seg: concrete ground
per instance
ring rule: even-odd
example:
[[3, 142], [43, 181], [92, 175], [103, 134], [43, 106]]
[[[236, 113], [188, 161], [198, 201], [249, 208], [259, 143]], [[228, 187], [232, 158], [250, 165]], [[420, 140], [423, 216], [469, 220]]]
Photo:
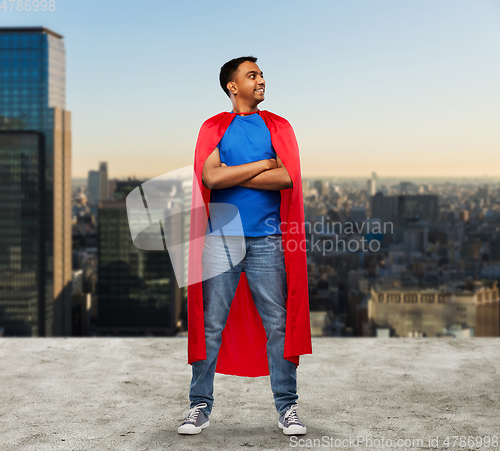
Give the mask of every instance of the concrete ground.
[[[298, 370], [299, 416], [309, 430], [305, 436], [286, 437], [277, 426], [278, 418], [274, 405], [269, 377], [247, 378], [215, 374], [215, 401], [209, 427], [196, 436], [179, 436], [176, 429], [189, 409], [188, 393], [192, 368], [187, 363], [187, 338], [178, 338], [0, 338], [0, 451], [43, 450], [233, 450], [238, 449], [271, 450], [297, 448], [363, 449], [367, 450], [394, 449], [400, 450], [437, 449], [443, 450], [494, 449], [479, 445], [479, 437], [500, 437], [499, 417], [500, 411], [500, 339], [490, 338], [459, 339], [447, 338], [437, 339], [313, 338], [313, 355], [302, 356]], [[375, 441], [367, 446], [357, 438], [365, 437]]]

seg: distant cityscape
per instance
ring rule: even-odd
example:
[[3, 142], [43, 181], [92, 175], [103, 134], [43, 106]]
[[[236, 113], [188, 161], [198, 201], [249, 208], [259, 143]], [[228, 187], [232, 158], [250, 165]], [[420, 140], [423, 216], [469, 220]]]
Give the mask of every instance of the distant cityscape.
[[[106, 161], [98, 161], [86, 179], [71, 177], [71, 113], [65, 109], [65, 55], [63, 37], [44, 27], [0, 28], [0, 96], [8, 100], [0, 105], [0, 201], [2, 208], [0, 246], [0, 336], [171, 336], [187, 334], [187, 288], [180, 287], [169, 251], [139, 249], [132, 240], [125, 198], [135, 189], [140, 189], [147, 180], [130, 177], [112, 177], [113, 169]], [[313, 336], [362, 337], [500, 337], [500, 177], [489, 177], [469, 179], [383, 178], [372, 172], [365, 179], [334, 177], [303, 177], [303, 193], [307, 246], [311, 328]], [[175, 201], [183, 210], [191, 207], [192, 178], [169, 180], [164, 202]], [[189, 216], [172, 216], [162, 239], [189, 242]], [[187, 271], [187, 252], [175, 266]]]

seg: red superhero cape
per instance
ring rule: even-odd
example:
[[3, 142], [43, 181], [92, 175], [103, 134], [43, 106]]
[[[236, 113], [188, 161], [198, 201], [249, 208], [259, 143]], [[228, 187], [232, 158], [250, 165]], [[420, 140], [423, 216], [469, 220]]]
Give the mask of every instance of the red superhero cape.
[[[293, 183], [293, 188], [281, 190], [281, 202], [280, 206], [282, 238], [287, 276], [287, 295], [286, 304], [287, 314], [285, 338], [284, 358], [299, 365], [299, 355], [312, 354], [307, 267], [303, 198], [298, 144], [292, 128], [287, 120], [273, 113], [263, 110], [258, 112], [270, 131], [273, 147], [285, 166]], [[206, 352], [201, 274], [205, 232], [208, 219], [211, 190], [202, 184], [202, 172], [205, 161], [217, 146], [236, 113], [222, 112], [205, 121], [201, 126], [195, 150], [188, 268], [188, 363], [206, 359]], [[216, 373], [249, 377], [265, 376], [269, 375], [266, 344], [267, 338], [260, 316], [255, 306], [244, 271], [242, 272], [224, 331], [216, 365]]]

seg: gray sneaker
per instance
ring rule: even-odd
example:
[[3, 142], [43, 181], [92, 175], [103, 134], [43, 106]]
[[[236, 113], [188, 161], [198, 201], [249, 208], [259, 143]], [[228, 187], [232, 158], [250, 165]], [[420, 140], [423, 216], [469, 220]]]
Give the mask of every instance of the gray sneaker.
[[199, 434], [202, 430], [210, 425], [208, 417], [201, 409], [208, 406], [206, 403], [201, 403], [190, 409], [186, 419], [183, 423], [179, 426], [178, 431], [179, 434]]
[[296, 411], [299, 405], [293, 404], [284, 414], [280, 415], [278, 424], [279, 428], [283, 429], [283, 433], [286, 435], [299, 435], [306, 434], [306, 428], [299, 419]]

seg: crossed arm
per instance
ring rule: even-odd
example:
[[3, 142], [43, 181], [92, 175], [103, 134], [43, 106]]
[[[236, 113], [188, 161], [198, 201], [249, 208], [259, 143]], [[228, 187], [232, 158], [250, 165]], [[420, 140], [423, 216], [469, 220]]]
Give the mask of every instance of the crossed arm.
[[286, 168], [277, 154], [277, 159], [267, 159], [235, 166], [228, 166], [220, 162], [219, 148], [215, 149], [205, 162], [202, 177], [203, 184], [210, 189], [223, 189], [238, 185], [243, 187], [268, 190], [277, 190], [293, 188], [293, 183]]

